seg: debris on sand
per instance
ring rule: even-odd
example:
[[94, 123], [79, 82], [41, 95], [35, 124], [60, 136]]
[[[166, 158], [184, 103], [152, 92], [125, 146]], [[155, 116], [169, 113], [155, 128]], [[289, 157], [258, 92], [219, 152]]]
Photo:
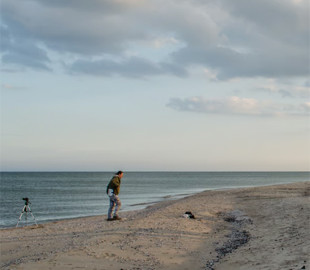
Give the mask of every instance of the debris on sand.
[[220, 261], [224, 256], [232, 252], [248, 242], [250, 239], [250, 233], [242, 228], [247, 224], [252, 224], [252, 220], [241, 211], [239, 210], [234, 210], [234, 211], [224, 214], [223, 220], [232, 224], [232, 228], [231, 233], [227, 236], [228, 240], [221, 246], [215, 249], [217, 253], [216, 259], [209, 260], [206, 265], [206, 270], [214, 270], [214, 265]]

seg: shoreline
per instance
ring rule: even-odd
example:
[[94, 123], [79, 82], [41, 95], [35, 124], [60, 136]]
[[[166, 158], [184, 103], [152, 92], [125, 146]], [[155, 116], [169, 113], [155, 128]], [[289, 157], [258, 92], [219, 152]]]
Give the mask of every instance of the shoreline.
[[[97, 269], [167, 269], [171, 270], [184, 269], [264, 269], [267, 265], [271, 269], [303, 269], [310, 269], [310, 263], [307, 257], [310, 251], [307, 242], [309, 243], [309, 210], [310, 181], [296, 183], [255, 187], [205, 191], [174, 200], [165, 200], [142, 209], [122, 212], [123, 221], [106, 222], [106, 215], [75, 218], [48, 222], [37, 226], [3, 228], [0, 230], [1, 240], [1, 269]], [[233, 243], [242, 242], [242, 235], [237, 233], [244, 231], [249, 233], [248, 241], [234, 248]], [[184, 211], [191, 211], [197, 219], [183, 218]]]
[[[292, 184], [299, 183], [306, 183], [304, 182], [292, 182], [288, 183], [284, 182], [283, 183], [271, 184], [259, 185], [255, 186], [245, 185], [246, 186], [231, 187], [211, 188], [191, 193], [182, 193], [173, 195], [169, 195], [161, 196], [159, 200], [152, 202], [143, 202], [129, 205], [129, 207], [140, 206], [146, 206], [136, 209], [120, 210], [120, 214], [128, 212], [134, 212], [143, 210], [153, 205], [167, 201], [172, 201], [179, 200], [206, 192], [211, 191], [225, 191], [238, 189], [242, 189], [273, 186]], [[89, 215], [72, 217], [55, 219], [49, 219], [41, 221], [37, 221], [38, 225], [42, 225], [50, 223], [62, 221], [73, 220], [83, 218], [87, 218], [104, 216], [107, 214], [98, 214], [94, 215]], [[12, 229], [16, 228], [16, 224], [9, 226], [0, 226], [0, 230]], [[25, 225], [21, 224], [18, 228], [28, 227], [33, 225]]]

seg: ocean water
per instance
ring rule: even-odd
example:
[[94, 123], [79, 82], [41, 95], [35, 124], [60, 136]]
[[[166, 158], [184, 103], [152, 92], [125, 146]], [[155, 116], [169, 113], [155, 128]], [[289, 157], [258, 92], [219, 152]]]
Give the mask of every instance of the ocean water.
[[[56, 220], [72, 218], [107, 214], [109, 200], [105, 192], [107, 184], [113, 175], [113, 172], [1, 172], [0, 228], [12, 227], [16, 225], [25, 203], [22, 198], [28, 197], [31, 203], [30, 205], [32, 212], [38, 223], [43, 223]], [[310, 172], [125, 172], [122, 180], [120, 197], [122, 202], [122, 211], [137, 210], [159, 201], [179, 198], [206, 190], [257, 186], [310, 181]], [[25, 213], [20, 222], [19, 226], [34, 224], [32, 217], [28, 215], [28, 223], [25, 222]]]

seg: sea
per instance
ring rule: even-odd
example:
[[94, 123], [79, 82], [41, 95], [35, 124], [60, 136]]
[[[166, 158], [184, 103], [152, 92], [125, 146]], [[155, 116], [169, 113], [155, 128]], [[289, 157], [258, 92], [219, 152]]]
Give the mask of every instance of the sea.
[[[106, 187], [114, 172], [0, 172], [1, 185], [0, 214], [0, 228], [16, 227], [18, 221], [18, 226], [32, 225], [36, 222], [40, 224], [52, 221], [91, 216], [106, 215], [109, 202], [106, 192]], [[244, 187], [264, 186], [288, 183], [310, 181], [310, 172], [125, 172], [122, 179], [120, 197], [122, 204], [122, 211], [138, 210], [160, 201], [177, 199], [207, 190], [230, 189]], [[22, 212], [26, 201], [22, 198], [28, 198], [32, 216], [28, 213]]]

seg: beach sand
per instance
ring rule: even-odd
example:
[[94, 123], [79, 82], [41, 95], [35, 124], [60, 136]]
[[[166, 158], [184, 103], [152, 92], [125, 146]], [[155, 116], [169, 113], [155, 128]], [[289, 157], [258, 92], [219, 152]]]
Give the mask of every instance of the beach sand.
[[[122, 213], [123, 221], [106, 222], [106, 215], [53, 222], [37, 226], [0, 230], [1, 240], [1, 269], [19, 269], [28, 270], [57, 269], [61, 270], [70, 269], [142, 270], [151, 269], [181, 270], [212, 269], [220, 270], [241, 269], [282, 269], [310, 269], [310, 210], [309, 198], [310, 192], [310, 182], [283, 185], [204, 192], [178, 200], [161, 202], [142, 210]], [[191, 211], [197, 219], [187, 218], [183, 216], [186, 211]]]

